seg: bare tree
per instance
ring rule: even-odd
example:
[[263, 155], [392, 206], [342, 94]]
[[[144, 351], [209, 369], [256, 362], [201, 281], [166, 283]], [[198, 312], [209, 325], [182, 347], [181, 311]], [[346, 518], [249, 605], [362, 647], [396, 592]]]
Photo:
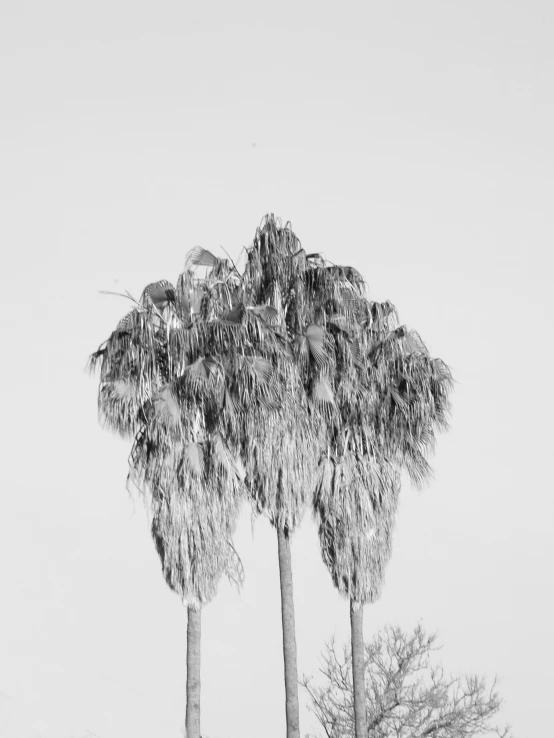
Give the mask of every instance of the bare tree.
[[[499, 728], [494, 723], [494, 718], [503, 703], [496, 691], [496, 679], [489, 688], [483, 678], [473, 675], [447, 676], [441, 666], [432, 663], [432, 654], [438, 650], [435, 634], [428, 635], [419, 624], [412, 633], [406, 633], [397, 627], [385, 627], [365, 648], [366, 711], [367, 715], [368, 738], [471, 738], [478, 735], [494, 735], [503, 738], [511, 738], [510, 726]], [[326, 646], [322, 656], [321, 683], [314, 683], [313, 678], [304, 677], [301, 683], [307, 691], [310, 699], [309, 707], [323, 728], [322, 736], [329, 738], [349, 738], [355, 734], [354, 705], [350, 648], [338, 652], [332, 640]]]

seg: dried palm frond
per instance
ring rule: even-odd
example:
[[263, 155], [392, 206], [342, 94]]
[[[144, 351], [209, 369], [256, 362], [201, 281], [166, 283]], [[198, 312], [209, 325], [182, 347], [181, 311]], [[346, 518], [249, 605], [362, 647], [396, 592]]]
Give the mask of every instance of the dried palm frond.
[[91, 357], [88, 364], [91, 370], [100, 369], [100, 382], [98, 400], [100, 421], [107, 427], [125, 436], [132, 435], [137, 431], [141, 421], [140, 410], [156, 391], [162, 381], [162, 373], [158, 358], [160, 344], [156, 326], [148, 309], [134, 309], [122, 320], [106, 342]]
[[313, 511], [317, 522], [323, 559], [331, 574], [335, 587], [354, 602], [360, 604], [375, 601], [380, 595], [383, 585], [385, 569], [391, 555], [393, 531], [399, 491], [399, 475], [391, 465], [368, 456], [357, 457], [349, 451], [337, 460], [323, 458], [319, 468], [317, 486], [313, 499]]
[[313, 417], [309, 415], [306, 407], [295, 403], [294, 395], [290, 393], [281, 397], [279, 406], [266, 411], [263, 416], [255, 412], [249, 413], [246, 420], [243, 447], [243, 454], [245, 461], [247, 487], [257, 511], [266, 515], [275, 527], [293, 532], [300, 522], [311, 491], [313, 476], [318, 455], [318, 442]]
[[132, 455], [130, 476], [135, 485], [143, 493], [152, 517], [152, 534], [161, 560], [164, 576], [169, 586], [190, 606], [197, 607], [209, 601], [214, 595], [221, 575], [225, 573], [236, 579], [239, 572], [236, 553], [230, 542], [234, 532], [242, 498], [242, 482], [240, 469], [230, 450], [219, 435], [212, 436], [197, 429], [198, 440], [194, 441], [184, 437], [184, 429], [160, 431], [165, 422], [164, 418], [152, 421], [136, 439]]

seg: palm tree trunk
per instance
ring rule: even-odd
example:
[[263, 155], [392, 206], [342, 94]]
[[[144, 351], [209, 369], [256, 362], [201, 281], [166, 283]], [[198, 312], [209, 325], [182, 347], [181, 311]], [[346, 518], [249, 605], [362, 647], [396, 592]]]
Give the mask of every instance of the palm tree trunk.
[[187, 610], [188, 617], [187, 632], [187, 670], [186, 693], [186, 738], [200, 738], [200, 656], [201, 634], [201, 609], [196, 610], [189, 606]]
[[357, 609], [355, 609], [355, 604], [351, 599], [350, 604], [351, 638], [352, 665], [354, 704], [355, 730], [355, 734], [356, 738], [367, 738], [366, 696], [365, 685], [365, 660], [363, 630], [363, 604], [357, 603]]
[[277, 527], [280, 580], [283, 639], [284, 667], [285, 681], [287, 738], [300, 738], [299, 721], [298, 681], [297, 666], [297, 655], [295, 635], [295, 622], [290, 541], [288, 530]]

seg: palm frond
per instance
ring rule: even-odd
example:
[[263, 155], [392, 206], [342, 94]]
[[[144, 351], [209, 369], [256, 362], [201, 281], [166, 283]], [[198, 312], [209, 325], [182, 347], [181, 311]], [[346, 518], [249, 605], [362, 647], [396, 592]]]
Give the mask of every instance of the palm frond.
[[279, 320], [279, 311], [274, 307], [270, 305], [263, 305], [259, 306], [247, 306], [247, 310], [254, 315], [262, 319], [268, 323], [273, 324], [277, 323]]
[[334, 394], [328, 381], [324, 378], [320, 378], [314, 383], [312, 391], [312, 396], [314, 403], [317, 407], [328, 405], [334, 406], [335, 403], [334, 398]]
[[329, 362], [329, 355], [325, 338], [326, 338], [324, 329], [318, 325], [309, 325], [306, 329], [305, 336], [309, 349], [310, 353], [318, 367], [322, 368]]
[[204, 452], [201, 444], [194, 442], [190, 442], [187, 446], [184, 453], [185, 461], [188, 465], [192, 474], [200, 478], [204, 476]]
[[175, 302], [175, 288], [166, 280], [161, 280], [147, 286], [144, 290], [141, 299], [141, 304], [145, 306], [152, 305], [160, 312], [171, 304]]
[[198, 266], [214, 267], [220, 260], [216, 256], [209, 251], [199, 246], [196, 246], [188, 252], [185, 264], [185, 270], [189, 270], [191, 267]]
[[254, 356], [249, 362], [256, 377], [262, 383], [268, 383], [273, 374], [273, 367], [271, 362], [261, 357]]

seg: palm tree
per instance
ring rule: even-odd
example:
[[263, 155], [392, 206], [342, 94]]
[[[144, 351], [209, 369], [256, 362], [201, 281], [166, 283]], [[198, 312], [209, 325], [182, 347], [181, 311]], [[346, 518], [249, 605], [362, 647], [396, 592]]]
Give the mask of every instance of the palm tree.
[[367, 735], [365, 703], [363, 623], [363, 605], [380, 597], [385, 569], [391, 554], [391, 540], [400, 487], [400, 473], [404, 468], [416, 484], [421, 484], [431, 472], [424, 455], [434, 444], [436, 430], [447, 428], [448, 396], [452, 382], [449, 370], [442, 361], [430, 357], [418, 334], [396, 326], [397, 318], [395, 308], [388, 302], [381, 304], [361, 299], [356, 302], [354, 312], [339, 326], [336, 321], [329, 326], [334, 342], [334, 404], [330, 410], [327, 426], [327, 453], [321, 461], [313, 506], [318, 523], [322, 555], [338, 590], [350, 598], [351, 638], [356, 738]]
[[362, 280], [355, 270], [328, 266], [318, 254], [307, 254], [288, 223], [284, 227], [271, 215], [267, 215], [257, 230], [252, 246], [247, 249], [247, 261], [243, 276], [246, 303], [255, 309], [269, 311], [273, 317], [274, 331], [285, 351], [276, 351], [272, 359], [279, 402], [277, 407], [268, 407], [263, 421], [257, 413], [249, 413], [243, 443], [248, 489], [257, 511], [267, 516], [277, 532], [281, 594], [287, 730], [287, 738], [299, 738], [297, 666], [290, 539], [301, 518], [314, 487], [314, 480], [322, 445], [323, 420], [333, 403], [330, 381], [333, 367], [332, 337], [325, 328], [326, 317], [340, 325], [351, 309], [350, 303], [359, 297]]
[[[186, 725], [188, 738], [200, 738], [200, 608], [213, 597], [222, 572], [241, 574], [238, 558], [230, 542], [239, 510], [244, 472], [229, 430], [235, 425], [234, 403], [227, 380], [229, 362], [241, 362], [242, 358], [228, 348], [233, 344], [233, 331], [221, 317], [225, 310], [221, 293], [228, 299], [236, 287], [226, 264], [213, 262], [209, 279], [196, 280], [189, 268], [180, 276], [176, 290], [165, 280], [148, 286], [134, 309], [121, 321], [110, 337], [91, 358], [91, 369], [100, 366], [99, 415], [103, 424], [125, 436], [134, 436], [129, 478], [146, 497], [152, 519], [152, 533], [168, 585], [180, 595], [188, 610], [187, 647], [187, 694]], [[202, 262], [208, 258], [196, 251], [189, 256], [188, 267]]]
[[265, 310], [277, 341], [269, 359], [273, 365], [274, 396], [276, 402], [266, 406], [264, 416], [254, 411], [248, 414], [243, 440], [243, 448], [247, 477], [247, 487], [256, 512], [265, 514], [276, 531], [280, 579], [287, 738], [299, 738], [298, 678], [291, 552], [291, 537], [301, 521], [310, 493], [318, 455], [319, 440], [317, 423], [310, 410], [308, 397], [295, 356], [297, 339], [302, 337], [307, 325], [300, 314], [305, 291], [306, 256], [288, 223], [284, 228], [272, 215], [265, 217], [255, 236], [252, 246], [247, 249], [247, 262], [243, 274], [245, 302], [256, 310]]
[[200, 735], [200, 653], [201, 607], [215, 596], [218, 581], [225, 572], [231, 577], [233, 568], [240, 570], [240, 565], [230, 541], [233, 535], [241, 499], [241, 476], [230, 459], [219, 435], [209, 433], [199, 417], [194, 442], [187, 431], [185, 421], [172, 426], [169, 413], [164, 414], [163, 400], [158, 400], [163, 408], [137, 437], [132, 452], [131, 472], [132, 480], [149, 498], [152, 521], [151, 529], [167, 584], [178, 594], [187, 606], [188, 616], [187, 639], [187, 682], [186, 725], [187, 735], [196, 738]]

